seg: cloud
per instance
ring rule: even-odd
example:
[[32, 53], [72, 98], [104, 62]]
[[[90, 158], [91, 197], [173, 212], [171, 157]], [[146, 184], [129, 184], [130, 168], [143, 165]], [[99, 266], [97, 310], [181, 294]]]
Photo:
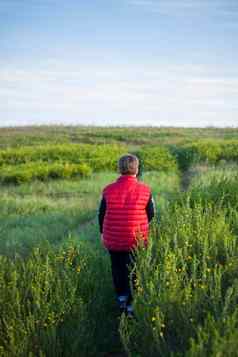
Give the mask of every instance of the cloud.
[[102, 68], [95, 66], [81, 66], [81, 70], [77, 65], [58, 64], [58, 66], [48, 66], [43, 69], [12, 68], [8, 66], [0, 70], [0, 125], [7, 125], [6, 117], [19, 123], [19, 118], [31, 118], [33, 122], [61, 119], [66, 122], [80, 120], [85, 124], [96, 123], [104, 123], [110, 118], [110, 123], [124, 124], [128, 122], [136, 124], [151, 123], [163, 123], [174, 126], [174, 120], [179, 125], [194, 123], [202, 125], [204, 118], [210, 118], [212, 125], [218, 120], [225, 125], [233, 122], [238, 113], [237, 101], [238, 89], [238, 75], [234, 73], [228, 76], [214, 71], [209, 67], [185, 64], [173, 66], [165, 65], [151, 67], [146, 70], [139, 66], [129, 66], [125, 68], [114, 66]]
[[201, 15], [209, 15], [207, 14], [215, 15], [213, 14], [219, 15], [219, 14], [231, 16], [238, 15], [238, 6], [236, 0], [231, 0], [228, 2], [221, 0], [205, 1], [183, 0], [159, 0], [129, 0], [128, 4], [132, 6], [146, 10], [151, 12], [158, 13], [165, 15], [173, 15], [179, 16], [187, 14], [196, 16]]

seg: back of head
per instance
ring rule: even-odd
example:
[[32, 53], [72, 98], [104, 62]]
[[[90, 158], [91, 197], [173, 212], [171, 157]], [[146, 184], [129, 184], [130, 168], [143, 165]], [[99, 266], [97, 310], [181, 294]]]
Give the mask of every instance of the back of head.
[[137, 175], [139, 166], [139, 160], [136, 156], [131, 154], [128, 154], [123, 156], [119, 159], [118, 164], [119, 172], [123, 175]]

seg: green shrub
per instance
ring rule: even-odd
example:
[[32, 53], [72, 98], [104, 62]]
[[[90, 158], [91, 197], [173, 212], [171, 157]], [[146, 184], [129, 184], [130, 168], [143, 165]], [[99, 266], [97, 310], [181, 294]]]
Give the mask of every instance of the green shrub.
[[223, 160], [228, 162], [231, 161], [238, 161], [238, 141], [232, 140], [214, 140], [200, 140], [190, 143], [179, 146], [176, 145], [170, 146], [170, 151], [175, 157], [178, 163], [180, 169], [187, 170], [191, 165], [205, 162], [209, 164], [216, 164]]
[[227, 141], [223, 141], [221, 145], [221, 153], [220, 158], [225, 160], [228, 161], [233, 161], [237, 162], [238, 160], [238, 141], [236, 140], [231, 140]]
[[214, 140], [212, 141], [202, 140], [192, 145], [192, 146], [196, 152], [197, 151], [199, 157], [199, 161], [205, 161], [209, 163], [215, 163], [220, 159], [222, 150], [221, 143]]
[[193, 148], [188, 146], [178, 146], [174, 145], [169, 147], [170, 149], [171, 154], [175, 157], [177, 163], [180, 170], [184, 171], [194, 164], [196, 164], [199, 160], [198, 161], [198, 156]]
[[13, 183], [18, 184], [30, 182], [35, 179], [39, 180], [44, 181], [50, 178], [54, 179], [57, 178], [70, 178], [78, 176], [83, 177], [89, 177], [92, 173], [92, 169], [85, 163], [77, 164], [63, 163], [57, 162], [53, 163], [37, 162], [32, 162], [34, 163], [22, 164], [15, 166], [3, 166], [0, 170], [0, 182], [7, 184]]
[[0, 150], [0, 166], [7, 165], [17, 165], [41, 161], [49, 163], [58, 162], [64, 162], [77, 164], [86, 163], [94, 170], [95, 169], [96, 171], [105, 169], [110, 170], [116, 167], [118, 157], [127, 151], [126, 147], [113, 144], [98, 145], [86, 144], [74, 144], [48, 145], [43, 146], [12, 148]]
[[170, 154], [169, 150], [164, 147], [160, 146], [145, 146], [140, 149], [136, 154], [137, 154], [141, 162], [142, 168], [142, 170], [151, 171], [153, 170], [158, 171], [166, 171], [164, 172], [172, 171], [176, 171], [177, 169], [177, 165], [175, 160], [171, 154]]
[[67, 144], [51, 145], [29, 147], [12, 148], [4, 150], [0, 150], [0, 182], [5, 183], [11, 183], [18, 184], [30, 181], [34, 179], [38, 179], [43, 181], [49, 178], [71, 178], [77, 176], [86, 177], [90, 176], [92, 172], [97, 172], [106, 170], [109, 171], [116, 170], [118, 158], [127, 151], [125, 146], [113, 145]]

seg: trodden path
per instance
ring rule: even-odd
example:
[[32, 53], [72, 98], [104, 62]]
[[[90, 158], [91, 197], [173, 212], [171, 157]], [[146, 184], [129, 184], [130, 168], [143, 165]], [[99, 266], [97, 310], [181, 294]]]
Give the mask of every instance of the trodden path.
[[90, 277], [91, 282], [94, 281], [97, 287], [96, 292], [96, 296], [91, 296], [88, 307], [90, 311], [90, 319], [93, 318], [93, 331], [89, 331], [93, 337], [94, 346], [97, 348], [97, 357], [127, 357], [120, 340], [119, 330], [120, 316], [116, 302], [111, 275], [110, 259], [108, 253], [101, 245], [97, 216], [95, 217], [82, 223], [75, 229], [71, 232], [82, 242], [83, 240], [87, 245], [88, 260], [94, 263], [97, 268], [91, 270]]

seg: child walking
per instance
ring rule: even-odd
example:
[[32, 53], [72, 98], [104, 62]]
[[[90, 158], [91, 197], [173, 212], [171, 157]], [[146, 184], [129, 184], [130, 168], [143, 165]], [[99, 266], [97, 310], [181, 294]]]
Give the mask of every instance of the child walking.
[[118, 168], [121, 175], [116, 181], [104, 188], [99, 208], [98, 216], [102, 243], [109, 253], [111, 261], [112, 276], [115, 289], [120, 310], [125, 312], [129, 316], [133, 316], [132, 299], [132, 295], [130, 287], [130, 271], [133, 267], [134, 262], [133, 251], [138, 244], [138, 238], [143, 240], [145, 245], [147, 244], [149, 228], [149, 223], [152, 219], [154, 215], [154, 207], [151, 189], [145, 184], [137, 180], [139, 168], [139, 161], [136, 156], [130, 154], [120, 157], [118, 164]]

